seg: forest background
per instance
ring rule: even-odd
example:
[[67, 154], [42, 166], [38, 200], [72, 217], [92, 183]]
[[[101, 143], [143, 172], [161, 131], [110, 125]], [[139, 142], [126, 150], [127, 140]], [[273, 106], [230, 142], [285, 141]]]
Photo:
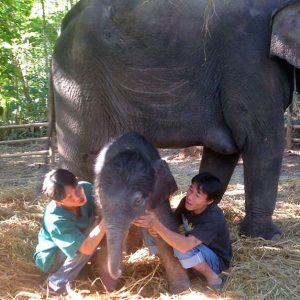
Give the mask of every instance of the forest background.
[[[20, 124], [47, 121], [48, 76], [53, 48], [56, 40], [60, 33], [61, 21], [68, 10], [78, 1], [74, 0], [0, 0], [0, 125], [15, 124]], [[45, 134], [46, 129], [40, 128], [37, 130], [22, 128], [15, 130], [6, 130], [0, 132], [0, 140], [5, 139], [13, 139], [40, 136]]]

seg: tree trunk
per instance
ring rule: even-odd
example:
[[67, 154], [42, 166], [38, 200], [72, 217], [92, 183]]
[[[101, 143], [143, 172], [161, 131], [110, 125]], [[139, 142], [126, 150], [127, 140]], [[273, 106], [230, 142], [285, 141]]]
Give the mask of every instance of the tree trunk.
[[43, 25], [43, 44], [44, 50], [45, 68], [45, 73], [48, 74], [49, 70], [49, 61], [47, 45], [47, 41], [46, 26], [46, 20], [45, 9], [45, 5], [44, 0], [41, 0], [42, 7]]
[[30, 96], [28, 83], [26, 80], [22, 70], [21, 65], [16, 55], [15, 56], [13, 52], [12, 51], [11, 56], [12, 60], [14, 64], [18, 70], [18, 76], [20, 80], [23, 92], [23, 94], [25, 98], [28, 102], [31, 102], [31, 98]]

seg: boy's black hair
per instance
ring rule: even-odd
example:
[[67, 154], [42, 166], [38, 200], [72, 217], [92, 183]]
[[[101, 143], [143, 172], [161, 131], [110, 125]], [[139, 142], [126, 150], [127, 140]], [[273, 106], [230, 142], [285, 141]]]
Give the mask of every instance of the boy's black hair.
[[191, 182], [197, 184], [197, 190], [200, 191], [205, 192], [203, 193], [207, 194], [209, 200], [213, 200], [214, 202], [218, 202], [221, 198], [223, 190], [223, 187], [221, 181], [215, 176], [208, 172], [204, 172], [198, 174], [192, 178]]
[[74, 174], [69, 171], [65, 169], [56, 169], [58, 170], [53, 170], [46, 174], [45, 177], [43, 184], [43, 192], [46, 196], [51, 198], [55, 200], [56, 201], [61, 201], [66, 196], [65, 191], [65, 186], [71, 186], [75, 188], [78, 184], [78, 181]]

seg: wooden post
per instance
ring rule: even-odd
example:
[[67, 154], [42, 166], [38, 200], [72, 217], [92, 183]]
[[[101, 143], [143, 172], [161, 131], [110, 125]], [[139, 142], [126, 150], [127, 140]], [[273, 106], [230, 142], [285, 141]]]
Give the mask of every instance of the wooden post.
[[42, 155], [43, 156], [48, 155], [48, 151], [46, 150], [39, 150], [41, 151], [36, 151], [26, 152], [14, 154], [4, 154], [0, 155], [0, 158], [11, 158], [16, 157], [31, 156], [40, 155], [38, 156]]
[[23, 124], [19, 125], [10, 125], [0, 126], [0, 129], [13, 129], [20, 128], [37, 127], [44, 127], [48, 126], [48, 122], [42, 122], [38, 123]]
[[40, 137], [38, 138], [30, 138], [15, 140], [10, 140], [0, 141], [0, 145], [19, 144], [21, 143], [32, 142], [39, 141], [43, 141], [47, 140], [47, 137]]
[[286, 146], [287, 150], [290, 150], [292, 148], [293, 144], [293, 132], [292, 134], [293, 128], [291, 122], [291, 111], [290, 106], [287, 111], [287, 123], [286, 140]]

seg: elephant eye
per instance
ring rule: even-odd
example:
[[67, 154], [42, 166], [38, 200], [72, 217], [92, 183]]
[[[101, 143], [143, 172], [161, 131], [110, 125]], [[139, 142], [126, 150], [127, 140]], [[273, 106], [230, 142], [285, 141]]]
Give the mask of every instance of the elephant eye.
[[137, 205], [141, 205], [143, 203], [143, 199], [141, 198], [137, 198], [139, 199], [135, 199], [135, 204]]
[[143, 193], [137, 192], [136, 192], [133, 198], [133, 206], [140, 206], [144, 204], [145, 203], [145, 199], [142, 194]]

